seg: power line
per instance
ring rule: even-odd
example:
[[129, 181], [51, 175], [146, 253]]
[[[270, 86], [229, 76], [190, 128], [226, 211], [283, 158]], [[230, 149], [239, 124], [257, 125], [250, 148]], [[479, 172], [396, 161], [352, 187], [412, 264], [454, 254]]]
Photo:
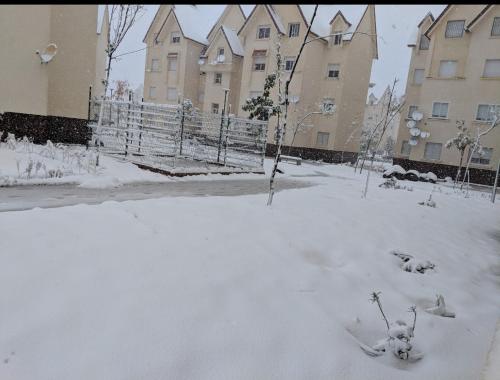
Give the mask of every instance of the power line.
[[120, 54], [115, 56], [114, 58], [116, 58], [126, 55], [135, 53], [146, 49], [152, 46], [146, 46], [146, 47], [136, 50]]

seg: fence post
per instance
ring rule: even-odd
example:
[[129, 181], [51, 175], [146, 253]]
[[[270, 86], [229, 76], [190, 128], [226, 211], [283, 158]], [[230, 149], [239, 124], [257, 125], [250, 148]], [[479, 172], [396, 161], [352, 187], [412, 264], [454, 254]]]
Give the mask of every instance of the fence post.
[[[131, 97], [131, 93], [129, 90], [128, 97], [127, 118], [126, 129], [126, 137], [125, 152], [125, 156], [129, 155], [128, 154], [129, 133], [129, 124], [130, 110], [132, 98]], [[119, 124], [119, 119], [118, 122]]]
[[[89, 128], [88, 126], [90, 123], [90, 119], [92, 103], [92, 85], [89, 86], [88, 103], [88, 113], [87, 124], [87, 128]], [[86, 150], [90, 149], [89, 148], [89, 141], [92, 137], [92, 133], [91, 131], [90, 137], [86, 139]]]
[[141, 150], [142, 136], [143, 122], [144, 124], [143, 117], [143, 109], [144, 103], [143, 105], [144, 99], [142, 96], [141, 105], [141, 109], [140, 114], [141, 116], [141, 120], [139, 128], [140, 129], [138, 147], [138, 152], [139, 154]]
[[498, 181], [499, 177], [500, 167], [500, 159], [497, 166], [497, 169], [496, 174], [493, 187], [492, 192], [491, 202], [494, 203], [495, 201], [497, 186]]
[[229, 130], [230, 122], [231, 121], [229, 115], [227, 119], [226, 130], [226, 134], [224, 144], [224, 166], [226, 166], [227, 151], [228, 139], [228, 134]]
[[180, 148], [179, 155], [182, 155], [183, 138], [184, 130], [184, 102], [182, 102], [182, 111], [181, 122], [180, 139]]

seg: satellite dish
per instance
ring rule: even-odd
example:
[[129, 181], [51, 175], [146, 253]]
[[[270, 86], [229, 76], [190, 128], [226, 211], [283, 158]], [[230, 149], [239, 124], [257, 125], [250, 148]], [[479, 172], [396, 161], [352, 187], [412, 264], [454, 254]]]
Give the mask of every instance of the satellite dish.
[[37, 49], [36, 54], [38, 54], [41, 60], [41, 64], [50, 62], [56, 54], [58, 49], [56, 44], [52, 43], [48, 44], [43, 53], [40, 53]]
[[410, 135], [414, 137], [416, 137], [420, 136], [421, 132], [421, 130], [420, 129], [415, 127], [416, 128], [411, 128], [410, 131]]
[[412, 114], [412, 119], [416, 121], [419, 121], [423, 119], [423, 115], [422, 113], [418, 111], [414, 111]]
[[422, 131], [420, 135], [420, 137], [425, 138], [426, 138], [430, 137], [430, 133], [425, 131]]
[[409, 129], [414, 128], [416, 125], [416, 121], [414, 120], [409, 120], [406, 125]]
[[409, 145], [414, 146], [416, 146], [418, 144], [418, 140], [416, 138], [412, 137], [409, 140]]

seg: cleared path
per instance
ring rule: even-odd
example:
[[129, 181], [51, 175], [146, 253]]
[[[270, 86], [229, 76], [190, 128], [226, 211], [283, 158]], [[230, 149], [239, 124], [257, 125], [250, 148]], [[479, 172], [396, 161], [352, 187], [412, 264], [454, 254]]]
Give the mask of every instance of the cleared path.
[[[95, 189], [79, 187], [73, 184], [59, 185], [19, 186], [0, 188], [0, 212], [26, 210], [37, 207], [44, 208], [50, 208], [81, 204], [98, 204], [108, 200], [120, 201], [149, 199], [167, 197], [230, 196], [265, 193], [269, 191], [269, 178], [264, 177], [260, 179], [245, 179], [202, 181], [185, 181], [161, 183], [146, 183], [128, 184], [115, 188]], [[285, 178], [281, 178], [276, 181], [277, 192], [286, 189], [302, 188], [315, 185], [305, 181]]]

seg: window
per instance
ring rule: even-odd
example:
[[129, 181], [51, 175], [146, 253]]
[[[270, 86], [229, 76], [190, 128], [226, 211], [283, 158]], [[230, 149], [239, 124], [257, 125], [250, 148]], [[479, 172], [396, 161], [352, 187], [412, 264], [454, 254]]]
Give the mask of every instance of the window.
[[495, 114], [495, 113], [499, 113], [500, 115], [500, 105], [479, 104], [476, 116], [476, 120], [481, 121], [492, 121]]
[[249, 97], [251, 98], [255, 98], [262, 95], [263, 93], [263, 91], [250, 91]]
[[413, 84], [417, 85], [421, 85], [423, 83], [424, 79], [424, 69], [415, 69], [414, 72], [413, 80]]
[[214, 78], [214, 83], [217, 84], [221, 84], [222, 82], [222, 73], [215, 73]]
[[334, 99], [328, 98], [324, 98], [322, 104], [322, 111], [325, 113], [329, 113], [333, 112], [335, 108], [335, 104]]
[[285, 57], [285, 71], [291, 71], [295, 62], [295, 57]]
[[500, 36], [500, 17], [495, 17], [493, 23], [491, 32], [491, 36]]
[[452, 21], [448, 21], [447, 23], [445, 35], [446, 38], [458, 38], [463, 36], [465, 21], [466, 20], [454, 20]]
[[204, 92], [202, 91], [200, 91], [198, 95], [198, 101], [201, 103], [203, 103], [204, 99]]
[[224, 48], [218, 48], [217, 59], [218, 62], [223, 62], [225, 58], [224, 52]]
[[[341, 31], [337, 31], [332, 34], [334, 34], [333, 39], [334, 37], [333, 41], [334, 45], [340, 45], [342, 41], [342, 36]], [[338, 33], [340, 34], [336, 34], [334, 33]]]
[[[471, 163], [485, 165], [489, 165], [492, 157], [492, 153], [493, 149], [491, 148], [482, 148], [481, 150], [477, 150], [472, 156], [471, 161]], [[470, 149], [469, 152], [469, 157], [467, 158], [470, 158]]]
[[219, 104], [215, 103], [212, 103], [212, 105], [211, 109], [213, 114], [218, 114], [219, 112]]
[[156, 87], [152, 86], [149, 89], [149, 96], [151, 99], [155, 99], [156, 97]]
[[258, 29], [257, 38], [260, 39], [268, 39], [270, 36], [270, 26], [259, 26]]
[[439, 77], [448, 78], [450, 78], [456, 76], [457, 61], [451, 60], [442, 60], [441, 62], [440, 60], [439, 73]]
[[168, 66], [168, 71], [177, 71], [177, 55], [174, 55], [170, 54], [167, 56]]
[[414, 105], [410, 105], [408, 111], [408, 118], [411, 119], [412, 119], [413, 112], [418, 110], [418, 106]]
[[176, 43], [180, 43], [181, 33], [176, 31], [171, 33], [171, 43], [176, 44]]
[[425, 146], [424, 157], [425, 159], [432, 160], [440, 160], [442, 145], [441, 143], [432, 143], [428, 142]]
[[266, 56], [267, 51], [265, 50], [254, 50], [253, 55], [253, 70], [256, 71], [263, 71], [265, 70]]
[[405, 141], [402, 141], [401, 150], [401, 155], [405, 156], [409, 156], [411, 151], [411, 146], [407, 140], [403, 140]]
[[485, 63], [483, 75], [483, 77], [500, 77], [500, 59], [487, 59]]
[[329, 135], [331, 134], [324, 132], [318, 132], [317, 134], [317, 138], [316, 145], [321, 146], [326, 146], [328, 145]]
[[339, 77], [340, 69], [340, 65], [338, 64], [329, 64], [328, 66], [327, 73], [327, 77], [329, 78], [333, 78], [338, 79]]
[[430, 39], [424, 35], [422, 34], [420, 38], [420, 42], [419, 49], [422, 50], [427, 50], [429, 49]]
[[159, 59], [152, 59], [151, 62], [151, 71], [154, 72], [160, 71], [159, 70]]
[[448, 103], [434, 102], [433, 104], [432, 113], [432, 117], [439, 118], [447, 118], [448, 114]]
[[297, 37], [299, 36], [300, 24], [301, 23], [290, 23], [289, 26], [289, 31], [288, 36], [291, 37]]
[[176, 101], [178, 97], [177, 94], [177, 88], [173, 87], [168, 87], [167, 90], [167, 100], [172, 101]]

